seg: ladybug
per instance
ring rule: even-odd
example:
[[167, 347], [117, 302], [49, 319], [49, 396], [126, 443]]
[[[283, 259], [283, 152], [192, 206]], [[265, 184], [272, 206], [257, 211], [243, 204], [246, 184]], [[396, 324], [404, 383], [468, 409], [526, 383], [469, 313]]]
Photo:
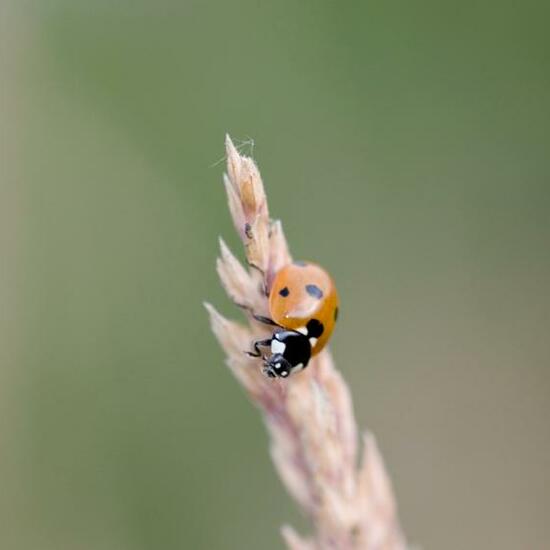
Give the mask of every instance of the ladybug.
[[320, 352], [326, 345], [333, 331], [338, 315], [339, 300], [335, 285], [329, 274], [317, 264], [299, 261], [287, 265], [276, 273], [269, 294], [269, 304], [270, 318], [253, 315], [256, 320], [276, 327], [271, 338], [253, 342], [254, 352], [246, 352], [252, 357], [262, 357], [259, 347], [269, 347], [271, 354], [263, 356], [264, 362], [264, 373], [271, 378], [280, 377], [284, 378], [307, 367], [310, 358]]

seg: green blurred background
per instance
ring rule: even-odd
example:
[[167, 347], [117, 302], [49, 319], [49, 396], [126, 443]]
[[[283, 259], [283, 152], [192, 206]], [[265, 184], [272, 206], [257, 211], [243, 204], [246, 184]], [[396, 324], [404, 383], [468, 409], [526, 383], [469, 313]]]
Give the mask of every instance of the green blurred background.
[[208, 298], [228, 314], [239, 315], [220, 291], [214, 268], [219, 233], [238, 251], [221, 184], [224, 132], [243, 142], [252, 136], [274, 216], [281, 218], [296, 257], [313, 259], [327, 266], [337, 280], [344, 306], [332, 350], [353, 391], [358, 422], [376, 432], [396, 488], [402, 521], [409, 539], [427, 549], [542, 549], [550, 546], [550, 139], [548, 2], [328, 1], [229, 2], [68, 0], [3, 2], [1, 7], [0, 358], [0, 548], [10, 550], [281, 549], [278, 526], [287, 520], [307, 531], [307, 524], [285, 493], [270, 464], [262, 422], [224, 366], [222, 354], [209, 331], [201, 301]]

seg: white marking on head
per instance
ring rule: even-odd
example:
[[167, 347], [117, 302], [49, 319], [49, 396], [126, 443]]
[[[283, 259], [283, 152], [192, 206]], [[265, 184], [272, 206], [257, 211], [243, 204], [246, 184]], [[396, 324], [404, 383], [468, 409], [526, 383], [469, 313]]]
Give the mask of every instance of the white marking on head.
[[308, 332], [308, 331], [307, 327], [301, 327], [297, 329], [296, 330], [296, 331], [302, 334], [307, 336]]
[[309, 340], [311, 347], [314, 347], [318, 340], [318, 339], [314, 337], [310, 337], [312, 338], [309, 338]]
[[271, 343], [271, 350], [273, 354], [283, 354], [286, 348], [286, 347], [285, 343], [275, 339], [273, 339]]
[[287, 377], [288, 375], [288, 371], [283, 371], [282, 373], [281, 371], [281, 376], [283, 377]]
[[280, 368], [281, 364], [282, 363], [278, 363], [275, 365], [275, 368], [278, 368], [276, 369]]

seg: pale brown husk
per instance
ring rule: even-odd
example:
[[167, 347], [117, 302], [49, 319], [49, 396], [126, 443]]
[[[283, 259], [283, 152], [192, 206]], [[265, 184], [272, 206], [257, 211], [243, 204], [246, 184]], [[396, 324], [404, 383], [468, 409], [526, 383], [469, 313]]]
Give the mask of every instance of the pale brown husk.
[[329, 351], [324, 351], [313, 359], [307, 369], [285, 380], [268, 379], [262, 372], [261, 360], [247, 356], [243, 351], [250, 350], [253, 339], [269, 337], [270, 329], [251, 318], [250, 310], [262, 315], [268, 315], [266, 291], [277, 271], [291, 260], [281, 223], [270, 219], [266, 197], [260, 174], [253, 160], [239, 154], [228, 136], [226, 140], [227, 170], [224, 181], [229, 207], [236, 229], [244, 244], [248, 267], [243, 267], [222, 240], [217, 270], [228, 296], [248, 313], [248, 326], [228, 320], [207, 303], [212, 329], [226, 354], [228, 366], [262, 413], [271, 441], [270, 452], [277, 471], [288, 491], [313, 522], [314, 534], [308, 538], [300, 536], [289, 525], [282, 528], [283, 536], [290, 550], [405, 550], [406, 544], [398, 522], [392, 488], [374, 437], [368, 433], [363, 436], [362, 457], [358, 465], [358, 433], [348, 387], [335, 367]]

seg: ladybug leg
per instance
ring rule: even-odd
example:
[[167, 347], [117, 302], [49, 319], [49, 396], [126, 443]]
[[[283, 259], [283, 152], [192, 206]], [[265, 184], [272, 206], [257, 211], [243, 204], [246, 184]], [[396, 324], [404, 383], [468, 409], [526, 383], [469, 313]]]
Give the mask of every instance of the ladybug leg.
[[265, 280], [265, 271], [253, 262], [247, 261], [248, 266], [258, 271], [262, 276]]
[[255, 313], [250, 306], [234, 302], [238, 307], [245, 310], [257, 321], [263, 324], [274, 326], [281, 328], [284, 328], [278, 324], [271, 319], [267, 317]]
[[259, 346], [266, 347], [270, 346], [271, 344], [271, 338], [267, 339], [254, 341], [253, 344], [254, 352], [247, 351], [246, 353], [250, 356], [253, 357], [261, 357], [262, 355]]
[[251, 262], [247, 262], [248, 266], [251, 268], [256, 270], [261, 274], [262, 278], [262, 282], [260, 286], [260, 293], [261, 293], [267, 297], [268, 295], [269, 297], [269, 292], [268, 285], [266, 279], [266, 274], [265, 270], [264, 270], [257, 265]]
[[272, 326], [281, 327], [282, 329], [282, 327], [271, 319], [267, 317], [255, 314], [256, 313], [251, 312], [252, 315], [255, 320], [261, 323]]
[[264, 280], [259, 286], [259, 292], [266, 297], [269, 297], [270, 293], [267, 284], [264, 278]]
[[[263, 282], [261, 290], [267, 297], [269, 293], [267, 288], [266, 279], [266, 274], [265, 270], [261, 268], [256, 264], [247, 260], [247, 263], [249, 267], [256, 270], [261, 274]], [[252, 227], [251, 227], [250, 223], [245, 223], [244, 230], [245, 234], [248, 239], [252, 239], [253, 237]]]

